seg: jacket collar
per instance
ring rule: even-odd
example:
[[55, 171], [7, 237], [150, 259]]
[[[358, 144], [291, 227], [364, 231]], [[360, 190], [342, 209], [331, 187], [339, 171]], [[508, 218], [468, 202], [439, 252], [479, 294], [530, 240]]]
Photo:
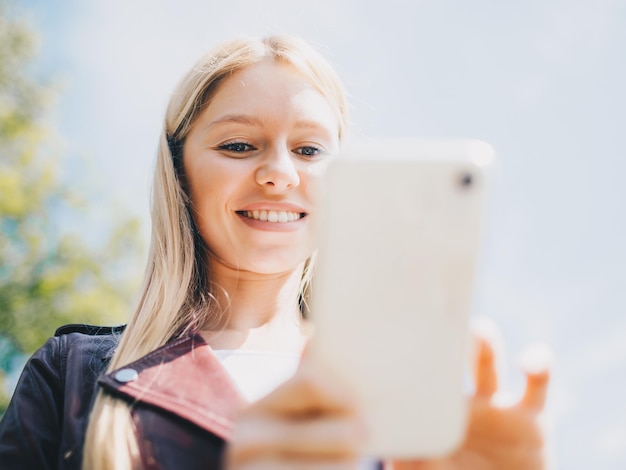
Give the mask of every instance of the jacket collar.
[[228, 439], [231, 435], [234, 418], [245, 402], [229, 375], [211, 349], [200, 335], [193, 335], [172, 341], [134, 362], [101, 377], [98, 383], [112, 394], [153, 406], [174, 414], [224, 439]]

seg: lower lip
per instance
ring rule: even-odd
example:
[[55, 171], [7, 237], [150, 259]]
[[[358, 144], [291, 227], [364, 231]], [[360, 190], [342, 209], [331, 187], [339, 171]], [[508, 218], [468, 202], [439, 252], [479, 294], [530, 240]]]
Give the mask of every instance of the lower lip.
[[274, 232], [292, 232], [301, 229], [306, 222], [307, 215], [299, 219], [294, 221], [279, 223], [281, 222], [273, 222], [263, 221], [247, 217], [241, 214], [237, 214], [242, 221], [248, 226], [258, 230]]

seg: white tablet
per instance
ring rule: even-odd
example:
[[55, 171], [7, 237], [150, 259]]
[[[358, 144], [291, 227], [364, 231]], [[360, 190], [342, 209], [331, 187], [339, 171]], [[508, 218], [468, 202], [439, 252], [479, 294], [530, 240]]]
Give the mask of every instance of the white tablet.
[[451, 452], [463, 439], [466, 422], [466, 403], [464, 384], [467, 362], [467, 324], [471, 306], [473, 281], [480, 236], [485, 186], [485, 171], [494, 158], [493, 148], [479, 141], [373, 140], [347, 147], [329, 166], [325, 189], [325, 213], [312, 292], [311, 317], [315, 330], [311, 345], [311, 358], [332, 377], [350, 387], [365, 412], [370, 430], [367, 452], [371, 456], [417, 458], [438, 456]]

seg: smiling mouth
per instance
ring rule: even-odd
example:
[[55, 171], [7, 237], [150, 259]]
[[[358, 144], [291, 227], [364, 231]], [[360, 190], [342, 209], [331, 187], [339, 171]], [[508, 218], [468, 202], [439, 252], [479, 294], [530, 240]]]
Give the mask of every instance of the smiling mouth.
[[252, 211], [236, 211], [237, 214], [244, 217], [265, 222], [278, 223], [286, 223], [296, 221], [306, 216], [308, 214], [299, 212], [285, 211], [263, 210], [254, 210]]

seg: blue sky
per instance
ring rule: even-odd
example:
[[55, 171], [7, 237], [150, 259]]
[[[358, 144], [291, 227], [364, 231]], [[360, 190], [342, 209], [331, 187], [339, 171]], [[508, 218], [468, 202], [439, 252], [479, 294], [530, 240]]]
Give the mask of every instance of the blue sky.
[[[501, 326], [511, 362], [527, 341], [548, 341], [556, 352], [557, 369], [550, 406], [555, 423], [555, 441], [561, 469], [622, 469], [626, 464], [626, 301], [626, 200], [624, 135], [626, 128], [626, 3], [622, 0], [534, 0], [523, 2], [441, 0], [373, 2], [317, 0], [313, 2], [233, 0], [229, 2], [121, 0], [97, 2], [25, 0], [18, 7], [41, 32], [41, 71], [64, 84], [54, 118], [69, 159], [84, 154], [90, 161], [66, 170], [91, 200], [91, 225], [104, 231], [120, 206], [147, 219], [150, 175], [165, 103], [178, 78], [205, 50], [226, 37], [284, 32], [297, 33], [314, 43], [334, 64], [350, 91], [354, 135], [481, 138], [491, 143], [499, 154], [500, 168], [493, 197], [476, 297], [476, 311], [491, 317]], [[519, 392], [519, 379], [509, 366], [510, 385]]]

